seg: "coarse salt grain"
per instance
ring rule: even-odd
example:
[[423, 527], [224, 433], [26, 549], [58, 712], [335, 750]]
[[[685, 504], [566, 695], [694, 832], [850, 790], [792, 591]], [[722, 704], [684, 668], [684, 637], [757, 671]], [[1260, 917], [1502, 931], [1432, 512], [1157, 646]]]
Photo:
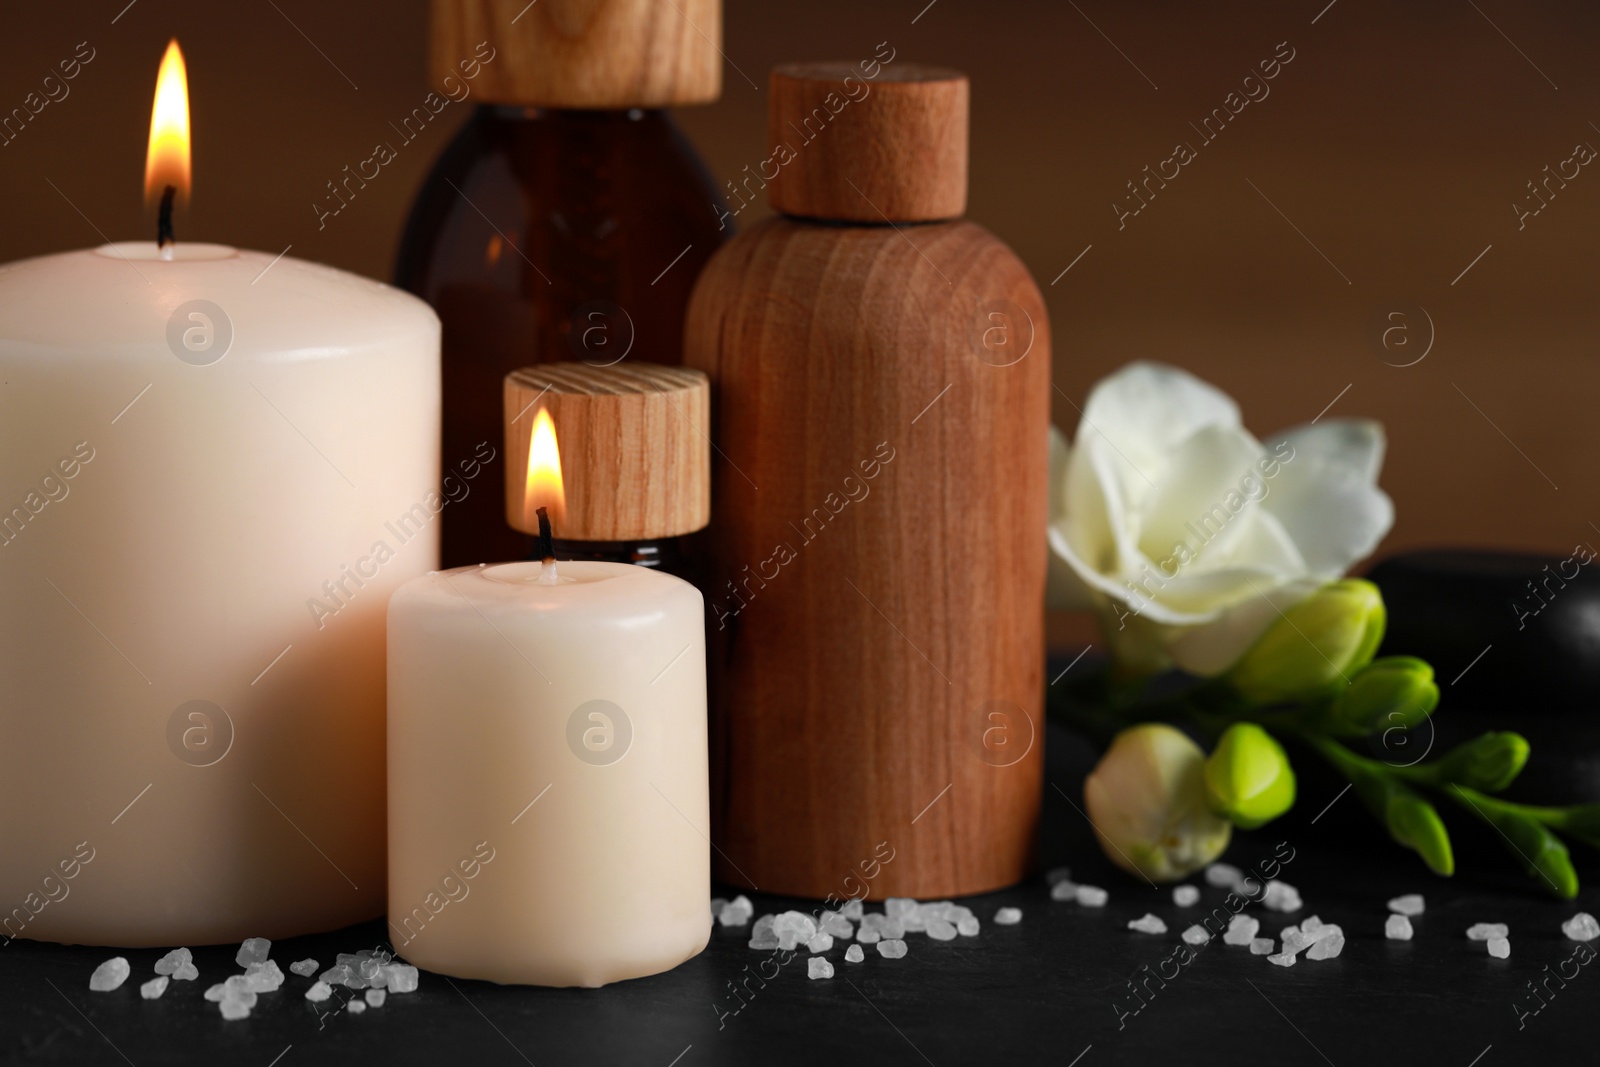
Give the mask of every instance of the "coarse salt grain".
[[305, 994], [305, 999], [314, 1002], [321, 1002], [327, 1000], [332, 994], [332, 987], [324, 982], [319, 980], [310, 987]]
[[1164, 921], [1150, 912], [1143, 916], [1127, 923], [1128, 929], [1154, 935], [1164, 934], [1167, 930], [1167, 926]]
[[118, 956], [109, 959], [99, 964], [92, 974], [89, 983], [90, 990], [97, 992], [108, 992], [116, 990], [124, 983], [131, 973], [131, 968], [126, 958]]
[[1320, 937], [1307, 952], [1307, 958], [1311, 960], [1324, 960], [1334, 958], [1341, 954], [1346, 940], [1342, 932], [1335, 932], [1324, 937]]
[[1249, 943], [1250, 951], [1252, 955], [1268, 955], [1273, 953], [1275, 946], [1274, 940], [1269, 938], [1254, 938]]
[[290, 964], [290, 971], [295, 974], [304, 977], [309, 977], [317, 972], [318, 966], [318, 962], [312, 958], [308, 958]]
[[386, 1000], [387, 994], [386, 989], [368, 989], [364, 995], [368, 1005], [375, 1008], [383, 1006]]
[[1089, 885], [1079, 885], [1076, 890], [1075, 897], [1079, 905], [1089, 907], [1100, 907], [1105, 905], [1108, 899], [1108, 892], [1102, 888]]
[[366, 1011], [368, 1006], [364, 1000], [357, 999], [353, 999], [346, 1004], [346, 1010], [351, 1014], [360, 1014]]
[[161, 997], [166, 990], [170, 981], [169, 975], [159, 975], [140, 985], [140, 994], [143, 999], [152, 1000]]
[[1045, 874], [1047, 885], [1052, 887], [1061, 882], [1070, 881], [1071, 873], [1069, 867], [1061, 866], [1052, 869]]
[[1002, 907], [997, 910], [993, 920], [998, 925], [1014, 925], [1020, 922], [1022, 917], [1021, 909], [1014, 907]]
[[1172, 898], [1175, 905], [1181, 907], [1190, 907], [1199, 901], [1200, 895], [1199, 889], [1191, 885], [1181, 885], [1174, 888], [1172, 892]]
[[240, 966], [244, 967], [252, 963], [265, 962], [268, 958], [270, 951], [271, 941], [265, 938], [257, 937], [251, 937], [242, 942], [236, 954], [235, 962]]
[[1209, 865], [1204, 872], [1205, 879], [1210, 886], [1221, 888], [1231, 888], [1237, 884], [1241, 877], [1241, 870], [1229, 864], [1219, 862]]
[[1269, 962], [1279, 966], [1287, 967], [1295, 965], [1297, 957], [1294, 953], [1288, 952], [1268, 956]]
[[886, 939], [878, 943], [877, 949], [881, 957], [889, 959], [903, 958], [907, 952], [906, 941], [899, 939]]
[[926, 925], [926, 934], [930, 939], [942, 941], [954, 940], [958, 933], [956, 926], [948, 920], [936, 918], [928, 921]]
[[1497, 938], [1504, 939], [1509, 937], [1509, 931], [1507, 925], [1498, 923], [1476, 923], [1465, 932], [1468, 939], [1481, 941]]
[[1212, 936], [1200, 925], [1196, 923], [1184, 930], [1181, 936], [1183, 941], [1192, 946], [1197, 946], [1208, 942]]
[[808, 979], [828, 979], [834, 977], [834, 969], [831, 963], [821, 956], [811, 956], [808, 961]]
[[833, 937], [829, 933], [819, 931], [808, 940], [806, 947], [811, 953], [820, 953], [825, 952], [832, 948], [834, 943]]
[[1223, 936], [1223, 943], [1234, 946], [1243, 946], [1251, 944], [1260, 927], [1260, 920], [1247, 914], [1236, 914], [1232, 918], [1228, 927]]
[[1600, 925], [1593, 916], [1585, 912], [1579, 912], [1561, 925], [1562, 933], [1569, 939], [1582, 942], [1591, 941], [1600, 936]]
[[1403, 916], [1412, 917], [1423, 914], [1425, 907], [1425, 902], [1423, 896], [1419, 894], [1405, 894], [1389, 900], [1387, 905], [1390, 911]]
[[1053, 884], [1050, 888], [1050, 896], [1053, 901], [1070, 901], [1075, 899], [1079, 887], [1071, 881], [1064, 880]]
[[1413, 938], [1414, 930], [1409, 918], [1402, 913], [1388, 915], [1385, 925], [1385, 935], [1386, 939], [1408, 941]]
[[847, 962], [856, 963], [862, 962], [864, 958], [864, 952], [859, 944], [853, 944], [847, 949], [844, 957]]
[[1490, 956], [1502, 959], [1508, 958], [1510, 954], [1510, 944], [1507, 937], [1495, 937], [1489, 939], [1487, 943], [1488, 952]]

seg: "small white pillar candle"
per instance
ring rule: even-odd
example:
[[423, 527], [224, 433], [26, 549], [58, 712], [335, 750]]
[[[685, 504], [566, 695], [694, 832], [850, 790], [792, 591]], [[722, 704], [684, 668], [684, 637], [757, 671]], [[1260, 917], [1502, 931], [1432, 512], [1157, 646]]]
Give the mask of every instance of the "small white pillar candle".
[[415, 578], [397, 590], [389, 606], [389, 924], [395, 949], [418, 966], [461, 977], [553, 986], [594, 986], [665, 971], [702, 951], [710, 936], [709, 821], [703, 599], [692, 585], [658, 571], [624, 564], [562, 560], [555, 584], [540, 583], [546, 565], [530, 562], [464, 568]]

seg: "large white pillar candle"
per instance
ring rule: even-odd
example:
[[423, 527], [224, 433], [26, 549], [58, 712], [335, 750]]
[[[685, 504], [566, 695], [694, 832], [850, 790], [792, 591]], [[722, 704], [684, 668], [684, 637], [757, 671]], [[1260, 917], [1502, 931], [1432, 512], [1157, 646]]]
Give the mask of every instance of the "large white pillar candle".
[[389, 611], [389, 924], [395, 950], [413, 963], [445, 974], [510, 983], [590, 987], [667, 970], [703, 950], [711, 933], [703, 597], [692, 585], [657, 571], [625, 564], [562, 561], [554, 585], [539, 561], [457, 569], [412, 580], [394, 594]]
[[392, 589], [435, 566], [440, 497], [438, 320], [420, 300], [370, 280], [295, 259], [213, 245], [180, 244], [169, 262], [150, 241], [42, 257], [0, 269], [0, 936], [137, 947], [289, 937], [380, 915], [384, 897], [384, 610]]

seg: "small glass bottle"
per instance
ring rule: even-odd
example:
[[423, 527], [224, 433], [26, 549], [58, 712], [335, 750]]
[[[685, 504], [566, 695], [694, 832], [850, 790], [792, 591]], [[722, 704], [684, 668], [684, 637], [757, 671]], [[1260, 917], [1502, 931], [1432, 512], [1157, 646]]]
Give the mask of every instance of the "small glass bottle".
[[[499, 435], [501, 381], [511, 370], [537, 362], [580, 360], [602, 367], [625, 360], [678, 364], [688, 295], [702, 265], [731, 233], [731, 218], [715, 184], [664, 107], [713, 101], [720, 91], [720, 0], [681, 3], [681, 17], [649, 0], [614, 0], [600, 5], [548, 0], [517, 15], [509, 6], [434, 0], [431, 55], [434, 74], [464, 84], [480, 105], [443, 154], [419, 193], [402, 236], [395, 283], [429, 301], [442, 320], [442, 462], [446, 471]], [[526, 557], [529, 539], [499, 521], [500, 502], [486, 492], [467, 495], [442, 514], [442, 566]], [[710, 38], [682, 29], [688, 18]]]

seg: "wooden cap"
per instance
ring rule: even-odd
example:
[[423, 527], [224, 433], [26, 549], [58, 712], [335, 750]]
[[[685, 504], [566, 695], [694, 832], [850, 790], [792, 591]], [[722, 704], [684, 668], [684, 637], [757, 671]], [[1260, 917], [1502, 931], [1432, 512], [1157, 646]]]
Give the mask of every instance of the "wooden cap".
[[436, 83], [449, 76], [461, 83], [471, 66], [478, 71], [467, 83], [477, 99], [498, 103], [567, 108], [659, 107], [714, 102], [721, 86], [721, 0], [537, 0], [431, 0], [430, 69]]
[[525, 503], [527, 464], [535, 423], [541, 408], [548, 412], [555, 428], [565, 494], [565, 516], [552, 531], [557, 539], [592, 541], [633, 541], [677, 536], [705, 528], [710, 518], [709, 381], [703, 371], [645, 363], [598, 367], [574, 361], [538, 365], [514, 371], [504, 379], [507, 523], [526, 533], [537, 533], [537, 520]]
[[961, 72], [944, 68], [865, 61], [792, 64], [775, 67], [770, 78], [769, 132], [775, 156], [763, 169], [777, 168], [777, 176], [768, 178], [768, 199], [775, 210], [796, 216], [877, 223], [930, 221], [960, 217], [966, 208], [968, 161], [968, 79]]

